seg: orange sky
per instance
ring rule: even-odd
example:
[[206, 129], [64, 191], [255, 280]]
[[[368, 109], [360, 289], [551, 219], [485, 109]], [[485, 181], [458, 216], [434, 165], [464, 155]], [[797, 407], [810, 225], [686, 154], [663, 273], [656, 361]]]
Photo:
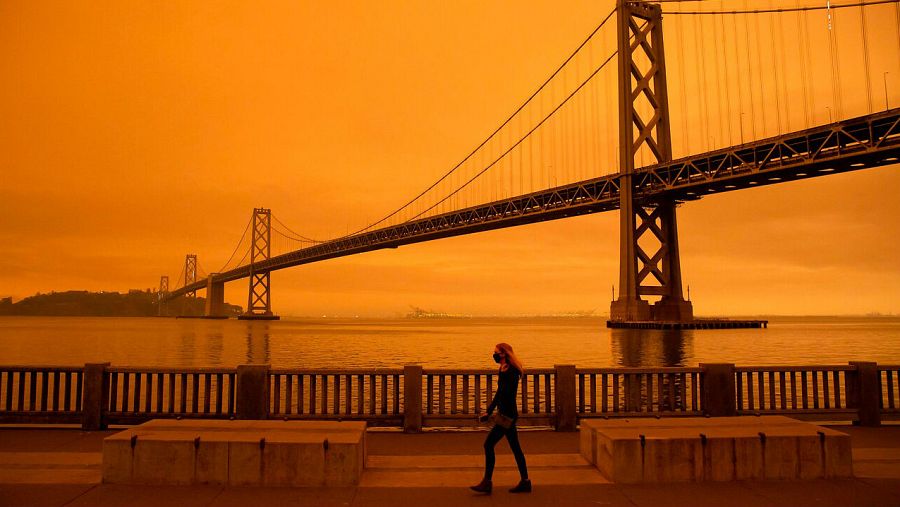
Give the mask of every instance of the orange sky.
[[[485, 2], [348, 4], [283, 2], [0, 2], [0, 271], [0, 296], [73, 289], [108, 290], [155, 287], [161, 274], [177, 277], [185, 253], [196, 253], [209, 272], [225, 262], [254, 206], [268, 207], [294, 230], [313, 237], [334, 237], [379, 217], [434, 181], [498, 125], [601, 20], [613, 5], [606, 2]], [[900, 175], [895, 166], [706, 197], [678, 208], [683, 273], [698, 314], [808, 314], [900, 312], [900, 267], [894, 255], [900, 235]], [[618, 281], [618, 215], [609, 213], [448, 239], [303, 266], [273, 273], [273, 310], [284, 315], [389, 315], [406, 312], [409, 304], [454, 313], [511, 314], [582, 310], [609, 311], [610, 286]], [[872, 74], [875, 108], [883, 107], [882, 80], [887, 79], [889, 98], [900, 106], [900, 78], [896, 42], [873, 28], [873, 68], [892, 70]], [[246, 306], [246, 280], [226, 287], [228, 301]], [[862, 95], [850, 91], [844, 102], [863, 108]], [[845, 89], [859, 76], [844, 74]]]

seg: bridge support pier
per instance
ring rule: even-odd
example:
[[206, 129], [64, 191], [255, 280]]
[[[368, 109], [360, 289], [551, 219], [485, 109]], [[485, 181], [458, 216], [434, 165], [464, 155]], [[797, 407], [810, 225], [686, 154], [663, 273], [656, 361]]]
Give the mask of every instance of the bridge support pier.
[[[610, 321], [656, 321], [687, 322], [693, 320], [692, 304], [683, 298], [675, 207], [677, 203], [670, 199], [651, 201], [642, 197], [633, 182], [636, 155], [643, 154], [658, 163], [672, 161], [670, 122], [667, 95], [661, 7], [650, 3], [621, 0], [618, 5], [619, 100], [620, 122], [619, 130], [621, 170], [620, 185], [620, 289], [619, 298], [610, 304]], [[660, 300], [652, 306], [641, 296], [661, 296]], [[645, 247], [659, 245], [651, 256]]]
[[213, 282], [213, 273], [207, 279], [207, 286], [204, 318], [218, 319], [227, 318], [229, 314], [225, 311], [224, 290], [224, 282]]

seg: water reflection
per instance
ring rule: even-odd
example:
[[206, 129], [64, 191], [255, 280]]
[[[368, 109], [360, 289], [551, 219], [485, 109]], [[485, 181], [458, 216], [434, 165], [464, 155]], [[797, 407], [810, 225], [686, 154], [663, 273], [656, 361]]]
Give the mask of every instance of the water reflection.
[[181, 330], [180, 339], [181, 342], [179, 347], [181, 359], [189, 364], [195, 364], [196, 356], [196, 333], [193, 325], [183, 327]]
[[224, 333], [221, 325], [219, 325], [214, 327], [207, 332], [207, 352], [206, 356], [209, 364], [213, 364], [217, 365], [222, 363], [224, 348]]
[[215, 366], [231, 367], [248, 362], [271, 364], [276, 367], [331, 368], [401, 367], [414, 362], [429, 368], [456, 368], [491, 367], [490, 351], [500, 339], [514, 344], [525, 360], [526, 367], [551, 367], [555, 364], [575, 364], [581, 367], [633, 366], [694, 366], [702, 362], [731, 362], [741, 365], [770, 364], [839, 364], [856, 359], [895, 365], [900, 354], [900, 318], [821, 317], [811, 318], [787, 317], [772, 318], [768, 329], [703, 330], [689, 331], [608, 330], [603, 319], [515, 318], [441, 319], [304, 319], [263, 322], [229, 320], [132, 318], [0, 317], [0, 357], [4, 363], [28, 365], [54, 364], [78, 366], [88, 362], [110, 361], [118, 366], [206, 367]]
[[262, 364], [270, 363], [269, 321], [247, 321], [246, 332], [247, 347], [246, 360], [247, 364], [251, 364], [255, 363]]
[[678, 366], [686, 366], [688, 356], [692, 356], [694, 330], [660, 330], [612, 329], [611, 334], [611, 351], [613, 362], [618, 365], [626, 367]]

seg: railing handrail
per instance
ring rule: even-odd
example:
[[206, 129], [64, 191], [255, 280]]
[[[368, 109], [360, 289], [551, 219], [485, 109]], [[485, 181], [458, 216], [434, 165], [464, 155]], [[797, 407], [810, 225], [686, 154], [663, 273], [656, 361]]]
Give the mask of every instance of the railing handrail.
[[338, 369], [330, 368], [326, 369], [304, 368], [274, 368], [269, 370], [269, 375], [403, 375], [403, 369], [389, 368], [358, 368]]
[[[403, 374], [403, 368], [325, 368], [321, 369], [305, 367], [301, 368], [281, 367], [269, 369], [270, 373], [279, 374], [291, 373], [344, 374], [370, 374]], [[236, 367], [192, 367], [138, 366], [111, 366], [105, 369], [110, 372], [134, 372], [191, 373], [195, 372], [230, 373], [236, 372]], [[702, 372], [702, 367], [577, 367], [576, 372], [581, 373], [691, 373]], [[837, 371], [852, 371], [856, 369], [856, 365], [838, 364], [825, 364], [823, 365], [757, 365], [735, 366], [735, 371], [820, 371], [824, 370]], [[83, 371], [83, 366], [63, 365], [8, 365], [0, 364], [0, 371]], [[423, 374], [484, 374], [497, 373], [497, 368], [423, 368]], [[556, 370], [550, 366], [540, 368], [526, 368], [525, 374], [541, 374], [552, 373]], [[900, 364], [877, 364], [878, 370], [900, 370]]]
[[27, 372], [32, 371], [50, 371], [73, 372], [82, 372], [84, 368], [80, 366], [43, 365], [0, 365], [0, 372], [4, 372], [23, 371]]
[[[423, 375], [489, 375], [498, 374], [500, 371], [496, 368], [431, 368], [423, 369]], [[537, 374], [552, 374], [556, 370], [552, 368], [525, 368], [524, 375]]]
[[576, 374], [648, 374], [685, 373], [702, 373], [703, 369], [699, 367], [606, 367], [602, 368], [576, 368]]
[[856, 365], [762, 365], [760, 366], [735, 366], [735, 372], [792, 372], [827, 371], [831, 372], [838, 371], [857, 371]]
[[[405, 431], [420, 431], [423, 426], [439, 420], [465, 420], [482, 411], [499, 386], [497, 368], [424, 368], [419, 365], [407, 365], [402, 368], [272, 368], [267, 364], [202, 367], [113, 366], [98, 362], [77, 366], [55, 365], [0, 365], [0, 422], [81, 422], [84, 429], [100, 429], [108, 423], [135, 423], [155, 417], [192, 417], [264, 419], [270, 417], [328, 419], [354, 418], [381, 425], [402, 423]], [[860, 361], [846, 364], [736, 366], [731, 363], [709, 363], [687, 367], [619, 367], [579, 368], [571, 363], [550, 368], [527, 368], [519, 388], [521, 416], [555, 425], [560, 430], [575, 430], [578, 418], [699, 415], [726, 416], [762, 413], [794, 414], [798, 417], [843, 414], [865, 425], [879, 425], [882, 418], [900, 415], [900, 365]]]
[[124, 366], [110, 366], [106, 368], [106, 373], [139, 373], [162, 374], [233, 374], [237, 372], [236, 368], [212, 367], [168, 367]]

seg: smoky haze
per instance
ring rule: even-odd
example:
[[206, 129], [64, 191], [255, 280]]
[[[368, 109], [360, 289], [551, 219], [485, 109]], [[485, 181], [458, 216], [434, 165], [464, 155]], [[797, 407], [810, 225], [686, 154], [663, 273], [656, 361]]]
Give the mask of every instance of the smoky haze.
[[[70, 289], [109, 290], [155, 287], [162, 273], [176, 278], [186, 253], [196, 253], [208, 272], [225, 263], [254, 207], [267, 207], [299, 233], [328, 239], [355, 230], [387, 213], [436, 180], [514, 110], [614, 6], [603, 2], [530, 2], [527, 7], [476, 2], [369, 5], [273, 2], [264, 5], [211, 2], [88, 2], [67, 4], [9, 1], [0, 4], [0, 189], [0, 297]], [[900, 311], [900, 268], [893, 255], [900, 235], [900, 173], [892, 166], [706, 197], [679, 207], [682, 271], [698, 314], [834, 314]], [[618, 282], [618, 216], [606, 213], [448, 239], [292, 268], [272, 273], [273, 310], [284, 315], [394, 315], [413, 305], [454, 314], [532, 314], [609, 308], [610, 287]], [[831, 78], [831, 69], [813, 56], [803, 72], [780, 76], [786, 97], [805, 86], [814, 91], [801, 102], [779, 104], [766, 112], [759, 102], [729, 128], [706, 125], [700, 98], [671, 91], [673, 139], [684, 153], [731, 144], [776, 130], [775, 122], [800, 130], [803, 116], [821, 124], [838, 111], [829, 90], [807, 84]], [[870, 73], [858, 72], [863, 40], [857, 9], [835, 11], [836, 30], [843, 30], [840, 51], [843, 118], [900, 104], [900, 59], [894, 4], [872, 10], [866, 22]], [[671, 89], [679, 80], [676, 62], [687, 75], [738, 72], [742, 55], [726, 55], [717, 71], [693, 50], [703, 40], [709, 53], [730, 26], [695, 25], [666, 16], [665, 30], [681, 30], [681, 39], [666, 40]], [[246, 306], [247, 281], [228, 283], [226, 300]], [[789, 45], [776, 52], [775, 65], [788, 67], [804, 49]], [[744, 25], [735, 26], [750, 48], [768, 39]], [[812, 29], [826, 24], [824, 11], [815, 11], [803, 22]], [[825, 51], [819, 32], [809, 33], [812, 54]], [[615, 159], [616, 143], [602, 139], [606, 151]], [[777, 5], [726, 1], [728, 7]], [[684, 40], [689, 54], [678, 55], [675, 40]]]

